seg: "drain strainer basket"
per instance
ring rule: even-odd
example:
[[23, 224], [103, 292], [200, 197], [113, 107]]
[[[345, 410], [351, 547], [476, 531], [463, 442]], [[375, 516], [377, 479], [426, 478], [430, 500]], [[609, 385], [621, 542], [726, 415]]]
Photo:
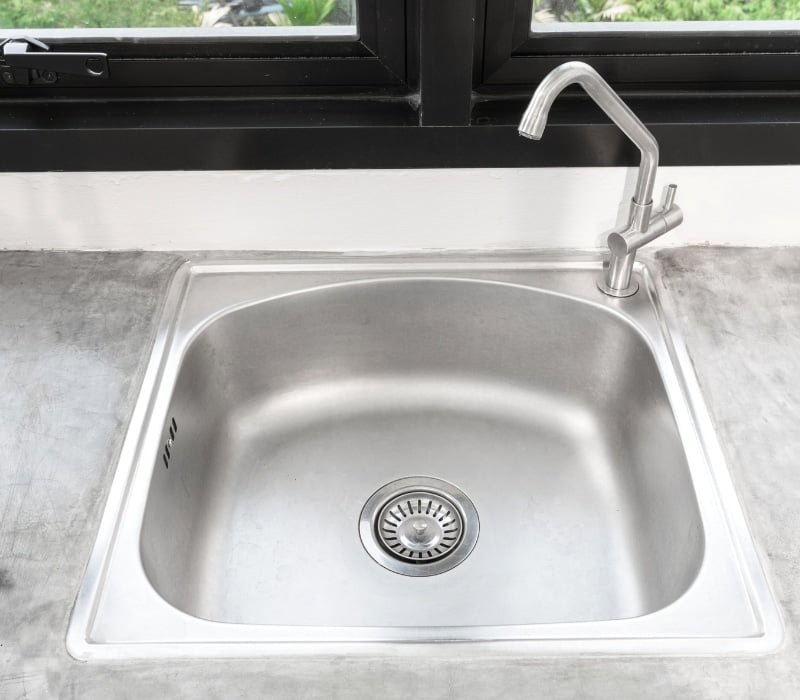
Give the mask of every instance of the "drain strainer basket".
[[450, 483], [430, 477], [408, 477], [386, 484], [370, 497], [362, 510], [359, 523], [359, 532], [365, 549], [375, 561], [393, 572], [411, 576], [428, 576], [445, 572], [458, 565], [470, 554], [478, 539], [479, 521], [476, 509], [466, 494]]

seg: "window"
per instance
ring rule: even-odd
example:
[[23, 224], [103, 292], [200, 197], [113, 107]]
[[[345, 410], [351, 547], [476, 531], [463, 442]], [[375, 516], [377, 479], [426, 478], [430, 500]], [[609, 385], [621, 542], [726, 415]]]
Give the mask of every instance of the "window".
[[606, 165], [636, 162], [637, 153], [579, 89], [567, 92], [554, 106], [548, 137], [536, 144], [519, 140], [515, 125], [538, 82], [556, 65], [575, 58], [592, 64], [625, 98], [661, 141], [665, 164], [800, 163], [800, 3], [796, 0], [343, 0], [0, 0], [0, 129], [1, 170], [129, 170], [170, 169]]
[[554, 65], [573, 56], [588, 61], [618, 88], [653, 90], [681, 87], [717, 91], [741, 88], [770, 87], [790, 80], [796, 88], [799, 68], [797, 49], [800, 30], [800, 20], [800, 5], [793, 0], [532, 0], [486, 0], [486, 34], [482, 78], [485, 85], [520, 84], [535, 85]]
[[[168, 87], [189, 93], [191, 88], [222, 88], [247, 87], [263, 94], [322, 92], [329, 86], [356, 91], [376, 87], [404, 89], [406, 78], [406, 18], [404, 2], [394, 0], [58, 0], [4, 0], [0, 5], [0, 38], [31, 36], [44, 43], [50, 52], [90, 52], [107, 54], [108, 72], [103, 78], [53, 70], [46, 80], [34, 73], [26, 87], [39, 87], [55, 94], [70, 88], [106, 89], [136, 87]], [[0, 87], [19, 87], [21, 82], [4, 80]], [[35, 44], [27, 53], [39, 53], [45, 49]]]

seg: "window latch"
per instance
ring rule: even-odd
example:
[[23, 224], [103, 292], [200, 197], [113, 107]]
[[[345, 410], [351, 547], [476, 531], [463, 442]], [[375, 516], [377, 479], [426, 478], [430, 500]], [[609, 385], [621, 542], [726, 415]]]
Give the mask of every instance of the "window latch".
[[13, 85], [48, 84], [56, 83], [60, 74], [66, 74], [94, 78], [108, 78], [108, 69], [107, 54], [91, 52], [71, 52], [51, 51], [48, 45], [34, 38], [25, 37], [6, 39], [0, 43], [0, 78], [4, 83]]

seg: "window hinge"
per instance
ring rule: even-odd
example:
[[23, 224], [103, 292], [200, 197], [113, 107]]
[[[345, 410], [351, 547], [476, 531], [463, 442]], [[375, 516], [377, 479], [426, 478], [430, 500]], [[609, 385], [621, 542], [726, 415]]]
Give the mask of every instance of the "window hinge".
[[51, 51], [48, 45], [34, 38], [7, 38], [0, 43], [0, 77], [3, 83], [12, 85], [51, 84], [56, 82], [61, 74], [65, 74], [96, 78], [108, 78], [107, 53], [69, 52]]

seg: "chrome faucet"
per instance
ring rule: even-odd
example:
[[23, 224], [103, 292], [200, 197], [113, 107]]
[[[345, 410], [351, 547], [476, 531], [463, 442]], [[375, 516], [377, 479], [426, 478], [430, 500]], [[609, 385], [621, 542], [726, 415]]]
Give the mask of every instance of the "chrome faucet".
[[681, 224], [683, 220], [683, 212], [674, 202], [677, 186], [669, 185], [662, 209], [652, 213], [652, 197], [659, 157], [658, 145], [652, 134], [601, 76], [588, 64], [575, 61], [562, 64], [549, 73], [538, 86], [519, 124], [519, 134], [538, 141], [545, 129], [550, 108], [558, 95], [567, 87], [578, 83], [606, 114], [640, 150], [641, 158], [634, 195], [629, 208], [628, 221], [623, 230], [611, 232], [607, 240], [611, 255], [606, 273], [598, 282], [598, 288], [607, 295], [618, 297], [628, 297], [638, 292], [638, 283], [631, 278], [636, 252], [639, 248]]

